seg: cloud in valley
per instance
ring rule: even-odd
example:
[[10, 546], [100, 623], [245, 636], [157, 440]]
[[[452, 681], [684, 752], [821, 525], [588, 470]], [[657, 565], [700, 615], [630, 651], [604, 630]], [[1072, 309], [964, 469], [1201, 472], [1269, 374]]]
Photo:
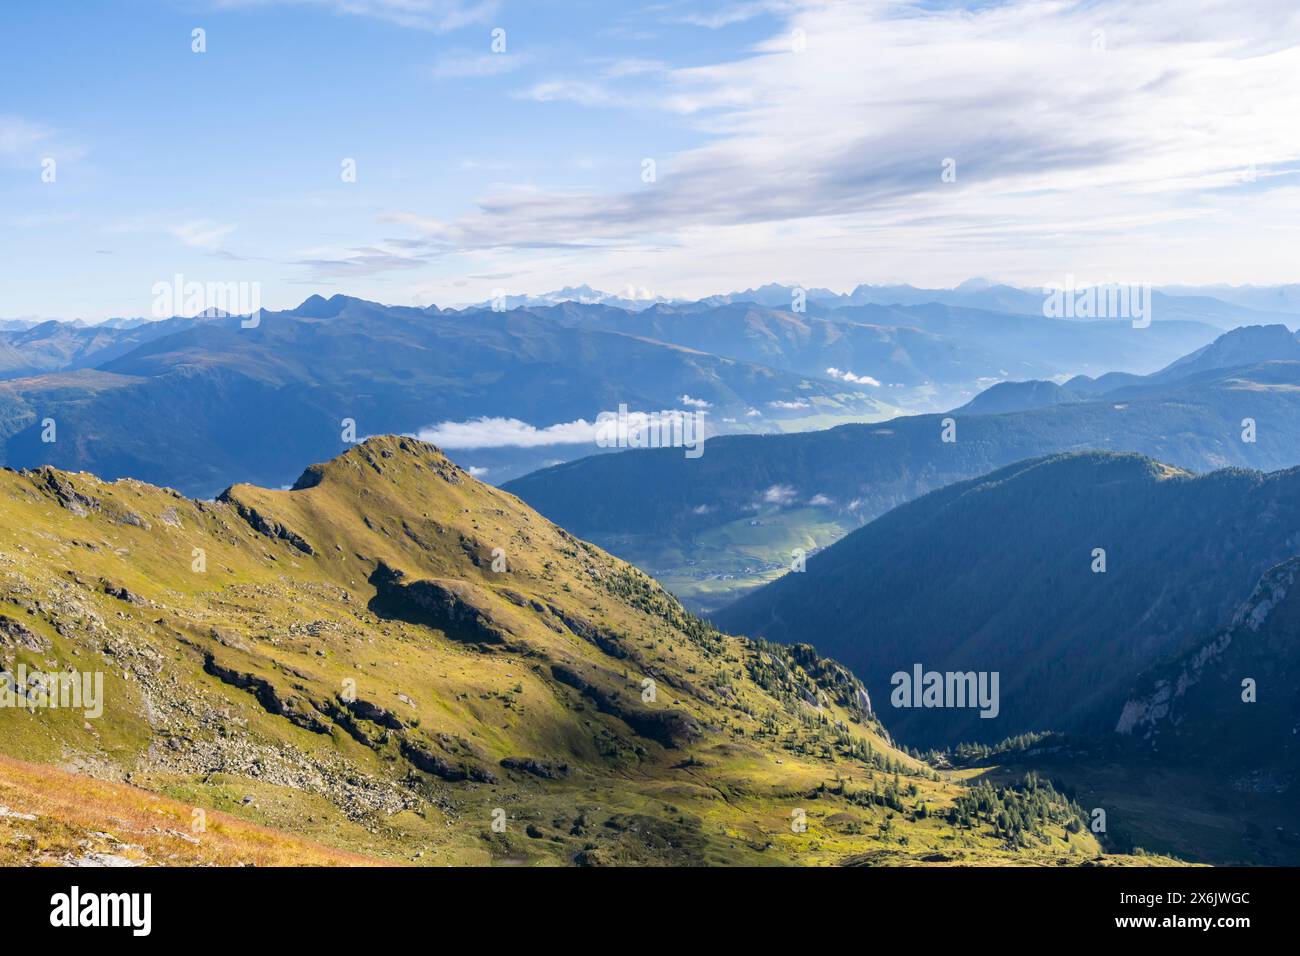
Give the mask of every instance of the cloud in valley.
[[881, 382], [873, 377], [864, 375], [860, 376], [846, 370], [841, 370], [834, 367], [828, 367], [825, 372], [832, 378], [854, 384], [865, 384], [874, 387], [881, 387]]
[[595, 443], [597, 426], [582, 419], [539, 428], [516, 418], [481, 417], [462, 422], [443, 422], [417, 432], [416, 437], [442, 448], [455, 450], [512, 447], [530, 448], [557, 445]]

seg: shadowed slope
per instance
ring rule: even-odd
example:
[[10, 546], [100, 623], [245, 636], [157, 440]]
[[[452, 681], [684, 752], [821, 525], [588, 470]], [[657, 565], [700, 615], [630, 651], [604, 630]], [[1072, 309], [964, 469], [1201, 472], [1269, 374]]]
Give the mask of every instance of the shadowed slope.
[[[1196, 476], [1139, 456], [1087, 453], [1027, 461], [945, 488], [895, 509], [809, 560], [804, 574], [789, 574], [714, 616], [721, 626], [782, 641], [807, 641], [855, 668], [902, 739], [929, 745], [974, 740], [991, 743], [1032, 730], [1108, 730], [1133, 678], [1142, 668], [1228, 621], [1265, 569], [1300, 550], [1300, 469], [1266, 474], [1235, 469]], [[997, 719], [982, 719], [969, 709], [886, 709], [891, 675], [921, 662], [927, 669], [1000, 673], [1002, 706]], [[1097, 571], [1098, 549], [1105, 550], [1105, 571]]]

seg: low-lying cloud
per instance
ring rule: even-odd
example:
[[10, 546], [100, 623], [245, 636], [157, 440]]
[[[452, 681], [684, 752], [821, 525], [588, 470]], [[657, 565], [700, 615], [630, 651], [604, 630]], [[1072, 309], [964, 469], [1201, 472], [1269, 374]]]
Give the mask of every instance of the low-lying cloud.
[[[599, 444], [603, 429], [608, 432], [609, 425], [602, 426], [598, 420], [589, 421], [582, 419], [540, 427], [516, 418], [484, 416], [458, 422], [444, 421], [418, 431], [414, 436], [444, 449], [461, 450], [500, 448], [533, 448], [560, 445]], [[680, 409], [657, 410], [653, 413], [635, 410], [627, 412], [623, 424], [627, 437], [636, 436], [629, 447], [641, 447], [637, 442], [640, 437], [647, 437], [666, 418], [702, 415], [698, 410], [693, 412]]]
[[832, 378], [852, 384], [863, 384], [875, 387], [881, 387], [880, 381], [870, 376], [865, 375], [861, 376], [857, 375], [850, 371], [840, 369], [833, 367], [826, 368], [826, 373]]
[[792, 503], [796, 497], [796, 490], [790, 485], [776, 484], [767, 488], [762, 494], [762, 502], [784, 506]]
[[594, 443], [596, 438], [596, 424], [582, 419], [539, 428], [516, 418], [492, 417], [481, 417], [461, 422], [442, 422], [420, 431], [414, 436], [442, 448], [458, 450], [511, 447], [530, 448], [558, 445]]

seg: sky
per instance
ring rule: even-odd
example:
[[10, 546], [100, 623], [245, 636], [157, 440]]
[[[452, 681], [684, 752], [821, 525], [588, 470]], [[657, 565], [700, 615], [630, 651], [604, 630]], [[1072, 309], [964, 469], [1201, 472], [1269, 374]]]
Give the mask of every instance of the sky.
[[451, 306], [586, 283], [615, 293], [693, 297], [777, 282], [847, 291], [860, 282], [950, 286], [977, 275], [1028, 286], [1091, 282], [1275, 284], [1300, 280], [1300, 6], [1292, 0], [1180, 0], [952, 2], [446, 0], [5, 0], [0, 26], [0, 318], [149, 317], [160, 281], [255, 284], [264, 308], [289, 308], [312, 294], [344, 293], [394, 304]]

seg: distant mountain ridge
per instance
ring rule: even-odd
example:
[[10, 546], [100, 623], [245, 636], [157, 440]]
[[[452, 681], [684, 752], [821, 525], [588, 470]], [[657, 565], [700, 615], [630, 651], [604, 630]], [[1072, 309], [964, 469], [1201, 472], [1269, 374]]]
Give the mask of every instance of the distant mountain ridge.
[[[699, 462], [685, 462], [659, 452], [635, 452], [570, 462], [508, 482], [505, 487], [548, 515], [626, 558], [657, 572], [694, 606], [710, 611], [789, 568], [793, 549], [819, 549], [896, 506], [949, 483], [973, 478], [1018, 461], [1046, 454], [1094, 449], [1137, 452], [1197, 473], [1233, 466], [1269, 471], [1300, 465], [1300, 360], [1269, 360], [1280, 334], [1246, 329], [1224, 334], [1216, 345], [1148, 377], [1117, 374], [1068, 380], [1064, 385], [1015, 383], [998, 385], [965, 407], [945, 414], [905, 416], [884, 422], [780, 436], [729, 436], [714, 440]], [[1216, 356], [1226, 361], [1253, 361], [1245, 366], [1209, 368]], [[943, 442], [944, 421], [954, 422], [954, 443]]]
[[635, 311], [602, 302], [561, 302], [502, 310], [388, 306], [342, 295], [311, 296], [293, 310], [261, 312], [251, 320], [211, 312], [153, 322], [118, 321], [95, 326], [52, 322], [0, 333], [0, 462], [16, 467], [43, 464], [144, 479], [211, 496], [233, 477], [280, 485], [292, 479], [293, 462], [337, 452], [348, 429], [435, 435], [465, 464], [499, 482], [551, 463], [602, 451], [590, 426], [602, 412], [688, 410], [707, 415], [710, 436], [810, 430], [948, 407], [1011, 375], [1044, 378], [1108, 366], [1132, 373], [1162, 366], [1213, 339], [1213, 328], [1198, 322], [1163, 321], [1141, 330], [1122, 322], [1071, 322], [944, 305], [811, 307], [806, 314], [760, 306], [655, 303]]
[[[311, 297], [297, 310], [264, 313], [248, 328], [239, 318], [179, 319], [121, 330], [41, 328], [0, 336], [0, 356], [30, 363], [33, 350], [46, 357], [37, 373], [0, 382], [0, 461], [13, 467], [45, 464], [147, 480], [210, 496], [237, 477], [274, 485], [291, 482], [298, 462], [340, 450], [349, 419], [360, 436], [384, 431], [414, 433], [441, 423], [500, 418], [517, 431], [594, 422], [599, 414], [626, 405], [636, 412], [707, 407], [716, 421], [762, 419], [768, 428], [804, 416], [883, 418], [891, 408], [865, 392], [833, 382], [603, 329], [571, 328], [543, 310], [453, 312], [385, 306], [343, 296]], [[557, 455], [544, 449], [528, 452], [538, 464]], [[57, 423], [56, 440], [47, 442], [46, 419]], [[596, 451], [594, 431], [578, 450]]]
[[[1019, 287], [983, 279], [970, 279], [952, 288], [923, 288], [904, 283], [882, 284], [861, 283], [845, 294], [824, 288], [804, 288], [794, 283], [772, 283], [742, 291], [706, 296], [698, 304], [717, 305], [749, 302], [773, 308], [789, 308], [796, 292], [801, 290], [807, 302], [827, 310], [866, 305], [899, 306], [938, 304], [1026, 315], [1042, 315], [1045, 295], [1042, 288]], [[1175, 286], [1152, 289], [1154, 320], [1190, 320], [1206, 322], [1226, 331], [1239, 325], [1289, 318], [1293, 323], [1300, 320], [1300, 285], [1288, 285], [1271, 287]], [[1078, 292], [1090, 287], [1086, 284], [1077, 286]]]
[[1082, 400], [1082, 396], [1051, 381], [1028, 381], [1024, 382], [1006, 382], [995, 384], [955, 411], [973, 414], [1005, 414]]
[[898, 389], [932, 388], [937, 394], [930, 407], [1007, 377], [1043, 376], [1103, 367], [1134, 372], [1158, 367], [1212, 340], [1216, 332], [1205, 324], [1171, 321], [1144, 330], [1116, 321], [1074, 322], [936, 304], [897, 306], [858, 306], [797, 312], [742, 302], [709, 305], [657, 305], [632, 313], [578, 309], [555, 310], [557, 320], [586, 329], [605, 328], [718, 354], [841, 381], [893, 402]]
[[1174, 380], [1207, 371], [1250, 365], [1270, 361], [1300, 361], [1300, 333], [1294, 333], [1283, 324], [1240, 328], [1224, 335], [1209, 344], [1150, 376], [1147, 381], [1154, 383]]
[[[952, 288], [926, 288], [903, 283], [874, 284], [861, 282], [847, 293], [820, 287], [805, 288], [797, 283], [773, 282], [740, 291], [710, 294], [697, 299], [658, 295], [647, 289], [629, 287], [621, 293], [604, 292], [585, 283], [540, 293], [509, 293], [502, 290], [492, 298], [473, 304], [470, 309], [501, 307], [511, 309], [572, 303], [609, 305], [633, 312], [659, 304], [705, 308], [718, 305], [748, 303], [773, 308], [791, 308], [796, 292], [802, 292], [806, 300], [823, 308], [865, 305], [903, 306], [936, 303], [1020, 314], [1042, 315], [1044, 292], [1040, 287], [1020, 287], [983, 278], [970, 278]], [[1166, 286], [1154, 289], [1160, 319], [1204, 320], [1226, 329], [1243, 324], [1258, 324], [1268, 317], [1300, 316], [1300, 283], [1274, 286]], [[129, 327], [151, 319], [118, 317], [92, 323], [79, 319], [63, 320], [62, 324], [80, 327]], [[28, 328], [45, 320], [0, 317], [0, 331]]]

